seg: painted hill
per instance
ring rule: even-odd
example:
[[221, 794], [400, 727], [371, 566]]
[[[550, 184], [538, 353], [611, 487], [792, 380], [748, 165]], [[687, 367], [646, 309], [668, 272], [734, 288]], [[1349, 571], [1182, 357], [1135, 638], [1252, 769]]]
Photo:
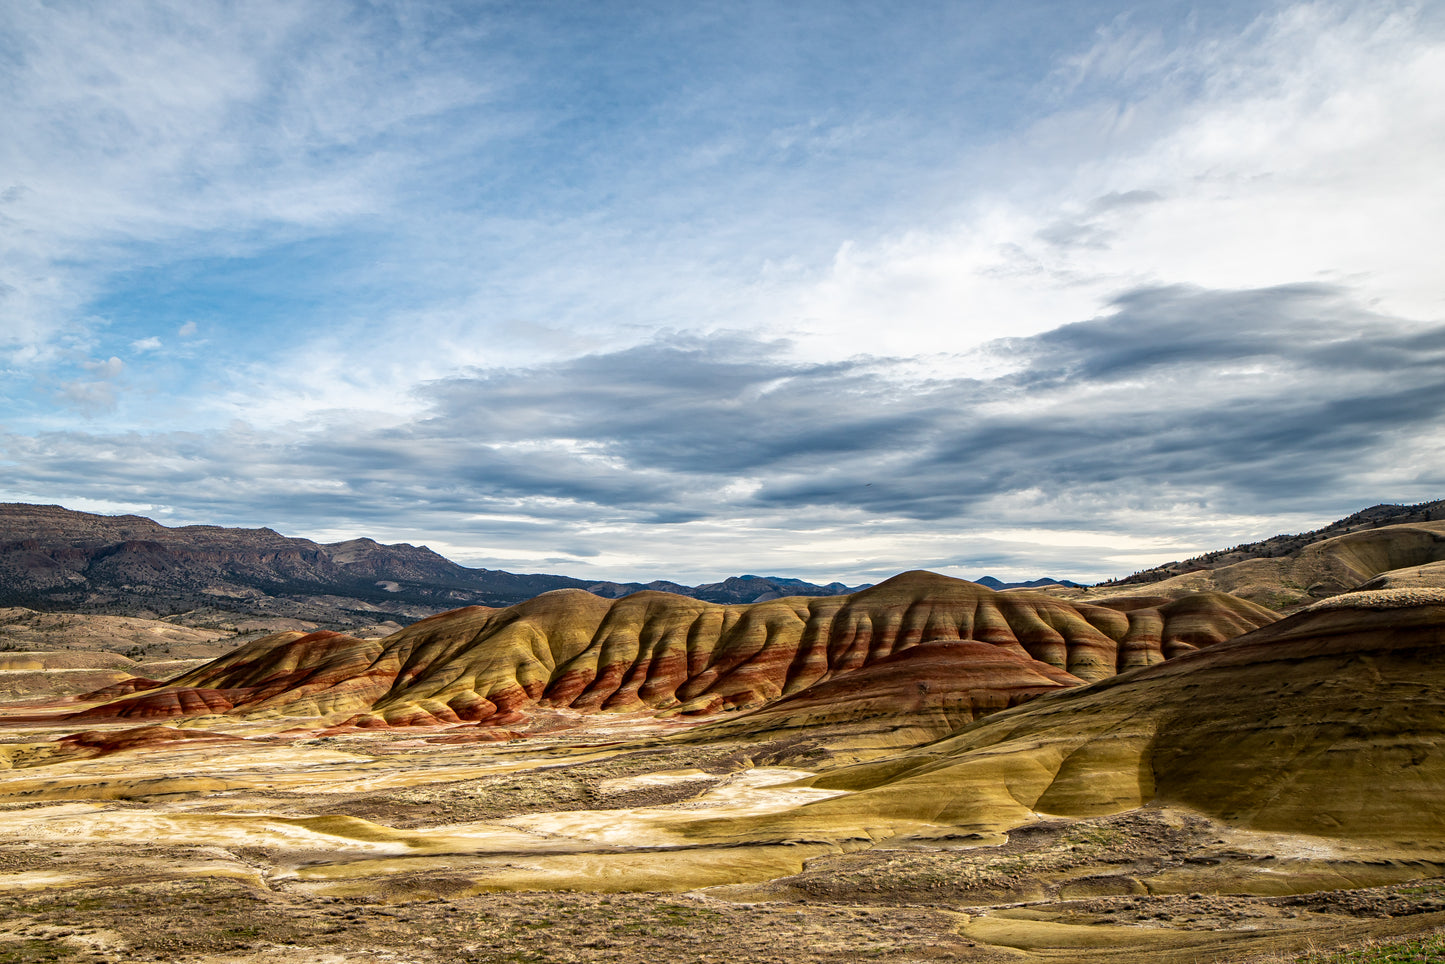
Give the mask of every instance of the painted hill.
[[[1022, 704], [1041, 695], [1083, 685], [1085, 681], [1062, 668], [1010, 647], [979, 642], [935, 640], [902, 650], [856, 670], [831, 677], [736, 720], [710, 726], [698, 739], [745, 736], [759, 741], [803, 738], [824, 743], [835, 761], [847, 753], [866, 756], [883, 749], [912, 746], [945, 736], [988, 714]], [[1148, 657], [1136, 654], [1119, 660], [1119, 672], [1212, 645], [1272, 621], [1272, 615], [1244, 601], [1219, 593], [1202, 593], [1179, 598], [1126, 598], [1101, 606], [1125, 614], [1131, 625], [1121, 638], [1132, 643], [1148, 638]]]
[[138, 515], [103, 516], [52, 506], [0, 503], [0, 606], [23, 606], [46, 611], [138, 616], [172, 615], [191, 626], [223, 626], [229, 629], [341, 627], [368, 627], [390, 621], [399, 625], [465, 605], [507, 606], [555, 589], [575, 588], [614, 598], [651, 588], [728, 604], [791, 595], [833, 595], [851, 591], [837, 582], [826, 587], [779, 577], [744, 576], [692, 588], [669, 582], [618, 584], [543, 574], [522, 574], [460, 566], [423, 546], [380, 544], [367, 538], [327, 544], [282, 535], [272, 530], [193, 526], [170, 528]]
[[729, 830], [735, 836], [775, 839], [805, 830], [812, 834], [943, 835], [997, 832], [1050, 816], [1089, 817], [1154, 804], [1187, 808], [1242, 828], [1369, 840], [1378, 846], [1438, 859], [1445, 839], [1445, 814], [1437, 804], [1445, 790], [1445, 591], [1386, 590], [1342, 597], [1224, 643], [1079, 688], [1056, 693], [972, 724], [946, 739], [883, 759], [826, 773], [807, 782], [812, 786], [853, 792]]
[[[256, 641], [160, 687], [87, 709], [86, 718], [159, 718], [221, 712], [328, 718], [350, 717], [354, 725], [516, 724], [537, 708], [703, 716], [763, 706], [872, 666], [873, 680], [891, 679], [887, 660], [923, 644], [973, 642], [993, 647], [1024, 665], [1001, 686], [1010, 694], [979, 695], [977, 709], [1003, 706], [1040, 688], [1105, 678], [1217, 643], [1273, 621], [1271, 612], [1215, 593], [1178, 601], [1129, 599], [1120, 607], [1066, 602], [1042, 594], [994, 592], [982, 586], [926, 572], [912, 572], [846, 597], [792, 597], [732, 607], [663, 593], [643, 592], [613, 601], [579, 590], [557, 590], [505, 609], [471, 607], [425, 619], [383, 640], [363, 640], [332, 632], [278, 634]], [[978, 647], [935, 648], [940, 694], [972, 700]], [[900, 681], [924, 663], [905, 659]], [[959, 668], [952, 682], [944, 665]]]
[[903, 649], [853, 671], [839, 674], [735, 719], [720, 720], [696, 732], [698, 742], [745, 738], [761, 744], [800, 742], [803, 756], [811, 760], [826, 754], [831, 765], [912, 746], [945, 736], [984, 716], [1022, 704], [1041, 695], [1083, 685], [1082, 680], [1066, 671], [991, 643], [972, 641], [930, 641]]

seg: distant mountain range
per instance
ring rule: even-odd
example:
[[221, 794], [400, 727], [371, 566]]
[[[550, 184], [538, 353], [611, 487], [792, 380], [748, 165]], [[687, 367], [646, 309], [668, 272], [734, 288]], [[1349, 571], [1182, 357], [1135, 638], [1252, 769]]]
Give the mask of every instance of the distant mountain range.
[[[834, 582], [823, 586], [787, 577], [744, 575], [694, 587], [662, 580], [644, 584], [589, 580], [554, 574], [524, 574], [458, 565], [424, 546], [384, 545], [367, 538], [327, 544], [282, 535], [268, 528], [248, 529], [201, 525], [170, 528], [138, 515], [105, 516], [50, 506], [0, 503], [0, 606], [21, 606], [45, 611], [159, 617], [184, 626], [253, 631], [325, 626], [340, 629], [407, 624], [424, 617], [470, 605], [505, 607], [556, 589], [583, 589], [603, 598], [618, 598], [643, 590], [657, 590], [711, 602], [734, 604], [760, 602], [787, 596], [836, 596], [863, 589]], [[1209, 579], [1191, 588], [1222, 588], [1280, 609], [1357, 585], [1364, 570], [1330, 575], [1314, 564], [1288, 578], [1320, 591], [1286, 593], [1272, 577], [1260, 586], [1241, 582], [1241, 572], [1260, 582], [1254, 567], [1293, 559], [1305, 549], [1337, 538], [1401, 524], [1428, 524], [1445, 519], [1445, 500], [1412, 505], [1376, 505], [1312, 532], [1277, 536], [1161, 566], [1098, 586], [1102, 589], [1136, 591], [1168, 581]], [[986, 575], [974, 581], [990, 589], [1081, 588], [1076, 582], [1047, 578], [1012, 583]], [[1433, 551], [1375, 566], [1378, 570], [1433, 564]]]
[[390, 622], [403, 623], [467, 605], [508, 606], [551, 590], [575, 588], [613, 599], [649, 588], [719, 603], [749, 603], [785, 596], [839, 596], [861, 588], [835, 583], [822, 586], [791, 578], [745, 575], [693, 587], [660, 580], [648, 584], [604, 582], [547, 574], [523, 574], [460, 566], [424, 546], [384, 545], [367, 538], [327, 544], [282, 535], [268, 528], [249, 529], [199, 525], [170, 528], [138, 515], [105, 516], [50, 506], [0, 503], [0, 606], [23, 606], [40, 610], [171, 617], [184, 625], [274, 629], [276, 620], [294, 620], [347, 628]]
[[971, 581], [996, 591], [1007, 589], [1035, 589], [1047, 587], [1060, 586], [1071, 588], [1084, 588], [1083, 584], [1078, 583], [1068, 580], [1045, 577], [1023, 582], [1004, 582], [992, 576], [983, 576]]

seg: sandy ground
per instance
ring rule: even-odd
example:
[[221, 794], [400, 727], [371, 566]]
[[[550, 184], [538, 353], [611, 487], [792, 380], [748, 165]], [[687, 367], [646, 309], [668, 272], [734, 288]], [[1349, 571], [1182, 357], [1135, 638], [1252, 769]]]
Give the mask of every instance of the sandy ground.
[[1256, 959], [1379, 936], [1424, 932], [1445, 924], [1445, 867], [1358, 850], [1341, 841], [1241, 832], [1188, 812], [1151, 808], [1075, 822], [1047, 818], [997, 839], [946, 839], [941, 846], [819, 838], [746, 843], [697, 835], [694, 828], [791, 808], [833, 793], [799, 784], [809, 773], [768, 744], [679, 745], [665, 739], [677, 727], [635, 719], [500, 742], [459, 742], [465, 731], [375, 732], [326, 736], [214, 717], [186, 725], [244, 739], [171, 742], [88, 759], [58, 751], [56, 740], [75, 724], [13, 725], [0, 731], [12, 768], [0, 772], [0, 962], [57, 961], [319, 962], [966, 961], [1196, 961]]

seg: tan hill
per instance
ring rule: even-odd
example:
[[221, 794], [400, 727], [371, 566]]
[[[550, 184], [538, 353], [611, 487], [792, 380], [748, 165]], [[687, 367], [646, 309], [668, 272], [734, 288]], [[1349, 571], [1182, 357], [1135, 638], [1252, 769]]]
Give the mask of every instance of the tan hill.
[[[916, 571], [848, 596], [782, 599], [732, 607], [651, 591], [612, 601], [577, 590], [555, 591], [506, 609], [468, 608], [426, 619], [383, 640], [363, 640], [330, 632], [276, 634], [243, 647], [160, 688], [90, 708], [86, 717], [150, 718], [220, 712], [332, 718], [347, 714], [355, 725], [515, 724], [534, 708], [704, 716], [762, 706], [872, 665], [924, 643], [971, 641], [988, 644], [1032, 667], [1015, 679], [1022, 691], [1037, 688], [1039, 678], [1060, 682], [1101, 679], [1219, 642], [1274, 620], [1272, 613], [1220, 594], [1175, 601], [1126, 600], [1119, 609], [1018, 592], [997, 593], [976, 584]], [[979, 707], [999, 705], [997, 696], [980, 697]], [[964, 668], [959, 685], [966, 691], [973, 672]], [[967, 657], [969, 648], [940, 654]]]
[[0, 702], [27, 700], [50, 700], [82, 694], [131, 679], [140, 671], [140, 664], [117, 653], [76, 651], [54, 652], [21, 650], [0, 652]]
[[1445, 567], [1431, 565], [1445, 560], [1440, 544], [1445, 531], [1445, 500], [1411, 505], [1376, 505], [1312, 532], [1270, 538], [1163, 565], [1093, 587], [1093, 592], [1113, 595], [1137, 593], [1175, 594], [1204, 589], [1227, 591], [1277, 609], [1291, 609], [1328, 596], [1358, 588], [1383, 588], [1387, 586], [1445, 586]]
[[1047, 589], [1059, 598], [1094, 601], [1113, 605], [1129, 597], [1174, 598], [1206, 591], [1225, 592], [1279, 612], [1292, 612], [1331, 596], [1359, 589], [1445, 587], [1445, 522], [1435, 521], [1367, 528], [1314, 542], [1283, 556], [1252, 558], [1215, 567], [1202, 567], [1172, 575], [1161, 569], [1148, 580], [1105, 583], [1086, 589]]
[[807, 785], [850, 792], [750, 824], [695, 828], [698, 834], [724, 833], [769, 839], [801, 833], [937, 836], [1003, 831], [1049, 816], [1085, 818], [1151, 805], [1186, 808], [1240, 828], [1366, 841], [1384, 851], [1445, 860], [1445, 813], [1437, 804], [1445, 793], [1445, 590], [1364, 592], [1334, 600], [1225, 643], [988, 717], [941, 741], [881, 760], [822, 774]]
[[0, 608], [0, 652], [81, 650], [123, 653], [140, 660], [213, 658], [233, 648], [233, 633], [215, 629], [184, 626], [169, 621], [109, 615], [40, 612], [22, 607]]
[[1177, 575], [1198, 570], [1220, 568], [1251, 559], [1291, 556], [1311, 544], [1354, 532], [1405, 524], [1445, 521], [1445, 499], [1415, 504], [1377, 504], [1317, 529], [1302, 533], [1277, 535], [1251, 543], [1241, 544], [1229, 549], [1212, 551], [1186, 560], [1167, 563], [1138, 572], [1122, 579], [1110, 580], [1102, 585], [1129, 585], [1154, 582]]
[[91, 701], [134, 693], [139, 688], [163, 685], [149, 680], [149, 675], [172, 677], [203, 664], [206, 660], [186, 659], [165, 660], [140, 663], [116, 652], [76, 650], [0, 650], [0, 702], [20, 700], [50, 702], [57, 700]]
[[136, 678], [171, 678], [234, 648], [239, 642], [232, 634], [216, 630], [181, 626], [165, 621], [93, 614], [44, 613], [20, 607], [0, 608], [0, 700], [46, 700], [67, 697], [113, 687], [117, 696]]

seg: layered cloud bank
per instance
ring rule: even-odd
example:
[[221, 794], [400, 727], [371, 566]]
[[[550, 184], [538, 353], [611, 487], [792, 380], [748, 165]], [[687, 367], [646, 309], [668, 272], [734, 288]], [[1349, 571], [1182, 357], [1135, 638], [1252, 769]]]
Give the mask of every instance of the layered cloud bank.
[[[1438, 468], [1445, 407], [1445, 329], [1372, 315], [1329, 287], [1314, 284], [1236, 293], [1165, 287], [1132, 292], [1099, 319], [988, 347], [1016, 365], [1007, 373], [971, 378], [964, 356], [957, 376], [912, 377], [909, 362], [883, 359], [811, 364], [790, 360], [784, 346], [738, 335], [659, 342], [538, 367], [471, 370], [418, 388], [419, 416], [378, 426], [340, 412], [316, 425], [297, 423], [279, 439], [240, 425], [218, 432], [97, 435], [59, 432], [7, 438], [14, 483], [34, 492], [64, 486], [81, 498], [183, 504], [209, 519], [243, 516], [254, 506], [275, 506], [274, 525], [339, 516], [387, 533], [401, 516], [458, 544], [546, 546], [532, 561], [607, 568], [741, 566], [760, 557], [780, 567], [875, 573], [921, 558], [938, 567], [1064, 565], [1083, 552], [1090, 557], [1066, 574], [1105, 576], [1179, 540], [1208, 539], [1216, 530], [1191, 530], [1196, 517], [1267, 512], [1275, 519], [1326, 513], [1335, 502], [1363, 503], [1382, 487], [1421, 501], [1445, 482]], [[1062, 522], [1064, 545], [1023, 548], [1042, 519]], [[1126, 543], [1107, 534], [1127, 518], [1145, 533]]]

